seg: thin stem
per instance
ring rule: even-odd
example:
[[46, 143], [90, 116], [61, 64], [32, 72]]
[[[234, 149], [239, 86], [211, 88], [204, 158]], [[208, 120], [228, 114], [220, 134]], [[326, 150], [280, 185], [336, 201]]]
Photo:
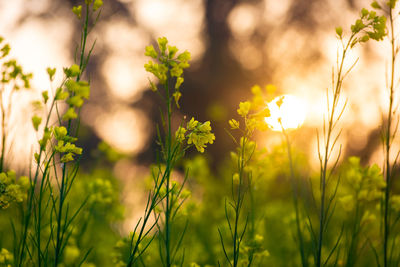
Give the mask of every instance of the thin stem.
[[[171, 232], [170, 217], [171, 213], [170, 192], [170, 167], [168, 172], [166, 176], [166, 201], [165, 220], [166, 236], [165, 240], [166, 252], [166, 266], [169, 267], [171, 266], [171, 260], [170, 241], [171, 243], [170, 236]], [[166, 145], [167, 145], [167, 151], [166, 166], [170, 166], [172, 160], [171, 155], [171, 145], [172, 140], [171, 129], [171, 119], [172, 115], [171, 106], [171, 99], [169, 89], [168, 78], [165, 86], [167, 98], [167, 107], [168, 125]]]
[[288, 134], [285, 130], [281, 123], [282, 131], [282, 132], [286, 140], [288, 157], [289, 161], [291, 177], [292, 191], [294, 210], [295, 208], [296, 224], [297, 236], [299, 240], [299, 247], [302, 265], [303, 267], [308, 266], [307, 260], [305, 256], [303, 235], [301, 231], [300, 220], [299, 208], [298, 197], [298, 180], [295, 178], [293, 162], [291, 148], [291, 146]]
[[2, 115], [2, 129], [1, 144], [2, 146], [0, 160], [0, 172], [3, 172], [4, 167], [4, 163], [6, 139], [6, 121], [5, 123], [6, 118], [4, 105], [3, 100], [3, 90], [1, 90], [0, 93], [0, 104]]
[[235, 204], [235, 221], [234, 225], [233, 244], [233, 266], [236, 267], [238, 266], [239, 257], [240, 253], [240, 244], [241, 240], [239, 238], [239, 221], [243, 199], [242, 198], [242, 189], [244, 174], [244, 169], [246, 161], [245, 156], [245, 151], [249, 136], [247, 130], [244, 136], [241, 146], [240, 155], [238, 160], [239, 182], [237, 192], [237, 198]]
[[[33, 177], [33, 182], [28, 193], [28, 205], [27, 212], [24, 219], [22, 225], [23, 223], [22, 238], [20, 244], [20, 249], [17, 264], [20, 267], [22, 266], [25, 253], [26, 242], [29, 225], [32, 212], [34, 196], [35, 190], [37, 183], [39, 175], [40, 167], [41, 160], [44, 152], [45, 152], [45, 148], [41, 146], [40, 147], [39, 154], [37, 162], [37, 166], [35, 172], [34, 179]], [[46, 121], [45, 125], [45, 129], [48, 128], [50, 120], [50, 116], [54, 107], [55, 107], [55, 99], [53, 99]]]
[[347, 44], [344, 48], [342, 54], [341, 60], [337, 74], [336, 84], [333, 93], [333, 98], [332, 103], [330, 107], [328, 102], [328, 111], [330, 111], [328, 115], [328, 128], [326, 132], [325, 141], [325, 148], [324, 155], [321, 162], [320, 187], [321, 192], [320, 201], [319, 231], [317, 247], [316, 264], [317, 267], [321, 267], [322, 261], [321, 256], [322, 252], [322, 248], [324, 237], [325, 228], [326, 212], [325, 208], [326, 192], [326, 183], [328, 168], [328, 164], [330, 156], [330, 152], [333, 148], [334, 145], [331, 145], [331, 140], [333, 131], [336, 125], [335, 118], [336, 110], [340, 96], [342, 83], [343, 79], [342, 75], [344, 62], [347, 51], [354, 37], [354, 32], [350, 38]]
[[[64, 226], [63, 228], [61, 222], [63, 215], [63, 208], [65, 200], [67, 194], [66, 190], [68, 179], [67, 169], [67, 165], [65, 162], [62, 166], [62, 175], [59, 200], [59, 205], [57, 217], [57, 225], [56, 242], [55, 255], [54, 266], [58, 265], [60, 260], [63, 244], [64, 239], [63, 239], [66, 229]], [[83, 34], [82, 39], [82, 44], [80, 56], [80, 68], [82, 68], [84, 61], [84, 57], [86, 48], [86, 44], [88, 33], [89, 8], [89, 4], [86, 4], [86, 14], [85, 18]], [[72, 120], [68, 120], [67, 134], [69, 135], [71, 130]], [[79, 81], [83, 70], [81, 70], [76, 79], [76, 81]]]
[[387, 267], [389, 263], [388, 254], [388, 243], [390, 232], [390, 200], [391, 178], [390, 152], [391, 146], [391, 139], [392, 134], [391, 132], [392, 124], [394, 93], [394, 84], [395, 62], [396, 58], [395, 47], [394, 27], [393, 14], [393, 10], [391, 5], [389, 5], [389, 15], [391, 38], [391, 49], [392, 55], [391, 66], [390, 91], [388, 116], [386, 133], [385, 142], [385, 156], [386, 160], [385, 164], [386, 176], [386, 182], [384, 202], [384, 260], [384, 267]]

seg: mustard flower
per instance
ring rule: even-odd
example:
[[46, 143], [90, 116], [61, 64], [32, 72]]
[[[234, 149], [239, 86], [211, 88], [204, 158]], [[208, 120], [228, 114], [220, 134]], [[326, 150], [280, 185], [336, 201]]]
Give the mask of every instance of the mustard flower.
[[35, 130], [36, 131], [38, 131], [38, 128], [42, 120], [42, 118], [37, 116], [38, 115], [34, 115], [32, 118], [32, 123]]
[[234, 119], [230, 119], [232, 120], [229, 120], [229, 124], [232, 130], [233, 129], [239, 129], [240, 124], [239, 123], [239, 122]]
[[174, 95], [172, 95], [175, 101], [176, 106], [179, 108], [180, 108], [179, 103], [179, 99], [181, 98], [182, 94], [178, 91], [177, 91], [172, 94]]
[[74, 6], [72, 9], [72, 11], [77, 17], [79, 19], [81, 18], [82, 8], [82, 6], [80, 5], [78, 6]]
[[176, 81], [175, 88], [176, 89], [178, 90], [183, 82], [184, 82], [184, 78], [182, 77], [178, 77]]
[[97, 11], [103, 4], [103, 1], [101, 0], [95, 0], [93, 4], [93, 11]]
[[0, 264], [7, 266], [11, 266], [12, 265], [8, 265], [11, 264], [13, 261], [13, 256], [7, 249], [3, 248], [2, 248], [0, 252]]
[[73, 119], [76, 119], [78, 115], [76, 113], [74, 108], [72, 107], [71, 106], [63, 116], [62, 118], [65, 122], [66, 121]]
[[67, 77], [75, 77], [79, 75], [80, 73], [80, 67], [78, 65], [74, 64], [69, 68], [64, 68], [64, 72]]
[[64, 92], [62, 88], [58, 88], [56, 91], [55, 101], [56, 100], [64, 100], [68, 98], [69, 94], [69, 93], [65, 91]]
[[151, 57], [155, 59], [157, 59], [158, 55], [153, 46], [154, 45], [148, 45], [150, 46], [146, 46], [145, 51], [145, 55]]
[[211, 132], [211, 128], [210, 123], [208, 120], [206, 123], [200, 124], [188, 135], [188, 139], [187, 143], [189, 144], [193, 144], [199, 152], [203, 153], [205, 148], [208, 143], [212, 144], [215, 139], [215, 135]]
[[50, 80], [53, 81], [55, 73], [56, 73], [56, 68], [52, 68], [48, 67], [46, 70], [48, 74]]
[[191, 119], [187, 124], [187, 129], [191, 131], [192, 130], [193, 130], [198, 126], [199, 122], [192, 117]]
[[158, 41], [159, 48], [162, 54], [164, 54], [166, 50], [166, 48], [168, 41], [166, 37], [160, 37], [159, 39], [158, 37], [157, 43]]
[[247, 116], [247, 114], [248, 114], [250, 110], [251, 105], [252, 104], [248, 101], [244, 102], [240, 102], [239, 107], [239, 109], [237, 111], [238, 114], [243, 117]]
[[185, 139], [185, 134], [187, 130], [184, 128], [180, 126], [176, 132], [175, 135], [175, 139], [176, 137], [177, 142], [182, 143]]

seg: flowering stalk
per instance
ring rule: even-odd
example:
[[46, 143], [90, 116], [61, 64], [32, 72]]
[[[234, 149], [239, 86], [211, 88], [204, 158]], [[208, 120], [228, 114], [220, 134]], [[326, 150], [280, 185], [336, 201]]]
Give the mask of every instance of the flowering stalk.
[[[164, 265], [169, 267], [176, 261], [175, 258], [183, 238], [184, 232], [178, 238], [178, 243], [172, 249], [172, 240], [173, 234], [172, 229], [173, 221], [179, 209], [189, 195], [182, 193], [184, 183], [181, 185], [171, 179], [171, 174], [176, 164], [183, 156], [185, 151], [194, 145], [198, 151], [203, 152], [208, 143], [212, 144], [215, 138], [211, 130], [210, 122], [201, 123], [193, 118], [188, 122], [186, 128], [180, 126], [174, 134], [172, 130], [172, 117], [174, 105], [179, 109], [179, 101], [182, 95], [180, 91], [180, 88], [184, 80], [183, 76], [183, 70], [189, 67], [190, 53], [186, 51], [176, 56], [178, 49], [174, 46], [167, 45], [169, 41], [164, 37], [158, 39], [158, 51], [151, 45], [146, 47], [145, 55], [161, 63], [150, 61], [145, 65], [145, 69], [156, 76], [160, 84], [163, 88], [165, 92], [160, 92], [158, 88], [154, 83], [150, 81], [151, 89], [159, 94], [166, 104], [166, 112], [167, 118], [165, 128], [165, 139], [163, 140], [158, 130], [158, 135], [164, 167], [159, 161], [157, 168], [153, 170], [152, 174], [154, 182], [153, 188], [148, 195], [144, 216], [139, 221], [131, 235], [129, 247], [129, 256], [126, 266], [132, 266], [150, 244], [155, 236], [151, 237], [145, 245], [140, 245], [156, 225], [158, 229], [164, 252], [161, 251], [161, 257]], [[156, 210], [161, 204], [164, 217], [156, 214]], [[149, 218], [155, 212], [155, 222], [148, 226]]]
[[344, 63], [348, 51], [354, 47], [358, 43], [367, 42], [369, 39], [382, 40], [385, 33], [385, 24], [386, 20], [384, 16], [377, 16], [375, 12], [362, 9], [361, 16], [351, 28], [351, 34], [347, 42], [344, 42], [343, 35], [343, 31], [341, 27], [336, 28], [336, 33], [342, 44], [342, 53], [340, 57], [340, 63], [338, 63], [336, 73], [332, 73], [332, 102], [329, 102], [329, 95], [328, 98], [328, 112], [327, 125], [324, 119], [323, 132], [324, 141], [323, 146], [324, 150], [323, 154], [320, 149], [320, 142], [318, 137], [318, 149], [320, 164], [320, 195], [319, 222], [318, 233], [314, 233], [310, 224], [311, 235], [316, 237], [315, 264], [318, 267], [326, 265], [336, 248], [340, 240], [341, 236], [340, 234], [335, 245], [330, 252], [326, 259], [322, 259], [322, 248], [324, 241], [324, 235], [328, 226], [330, 218], [334, 211], [334, 205], [332, 205], [336, 194], [336, 190], [332, 195], [328, 196], [326, 191], [332, 171], [333, 173], [340, 157], [341, 150], [339, 147], [339, 154], [335, 161], [331, 170], [328, 170], [328, 162], [330, 161], [331, 155], [341, 133], [334, 135], [337, 124], [344, 111], [345, 105], [340, 109], [339, 102], [341, 94], [343, 81], [354, 66], [356, 62], [348, 70], [344, 70]]
[[[391, 164], [391, 157], [390, 155], [392, 142], [397, 134], [397, 126], [393, 130], [393, 118], [397, 115], [394, 103], [394, 98], [395, 90], [394, 81], [396, 72], [395, 67], [398, 51], [394, 28], [394, 10], [396, 6], [397, 0], [391, 0], [386, 3], [386, 8], [385, 12], [388, 14], [389, 20], [389, 27], [388, 29], [391, 46], [391, 59], [390, 74], [389, 95], [389, 107], [387, 113], [387, 120], [383, 130], [384, 130], [383, 146], [384, 146], [384, 157], [385, 161], [384, 166], [384, 171], [386, 183], [383, 205], [383, 266], [385, 267], [390, 266], [390, 262], [392, 261], [391, 253], [389, 251], [389, 241], [392, 231], [393, 224], [391, 218], [391, 194], [393, 183], [392, 179], [395, 166], [397, 164], [398, 156], [394, 159], [393, 167]], [[375, 1], [372, 5], [375, 8], [379, 10], [383, 8]]]
[[[0, 98], [1, 124], [1, 143], [0, 166], [0, 173], [4, 171], [5, 167], [5, 162], [7, 142], [8, 122], [12, 112], [11, 108], [12, 106], [13, 95], [21, 89], [30, 89], [30, 79], [32, 78], [32, 74], [30, 73], [25, 74], [21, 66], [13, 59], [8, 59], [2, 63], [1, 70]], [[0, 50], [0, 59], [5, 60], [9, 54], [11, 49], [8, 43], [5, 43]], [[4, 38], [0, 36], [0, 44], [3, 42]]]
[[[359, 260], [359, 256], [361, 255], [360, 242], [363, 237], [363, 232], [367, 224], [375, 221], [375, 208], [379, 203], [381, 201], [386, 184], [383, 179], [381, 169], [375, 164], [370, 167], [362, 167], [360, 164], [360, 159], [356, 157], [350, 157], [342, 175], [342, 182], [347, 188], [341, 188], [340, 192], [346, 192], [346, 194], [338, 198], [343, 207], [343, 210], [348, 214], [349, 218], [347, 228], [346, 252], [344, 256], [345, 267], [355, 266]], [[364, 245], [369, 238], [368, 236], [364, 238]]]
[[[85, 68], [91, 53], [93, 46], [88, 55], [84, 56], [86, 52], [86, 45], [88, 21], [91, 10], [96, 11], [102, 4], [101, 0], [96, 0], [90, 8], [92, 1], [86, 1], [86, 13], [81, 43], [81, 57], [80, 67], [74, 64], [69, 68], [64, 68], [65, 78], [56, 91], [51, 103], [49, 112], [47, 113], [43, 136], [39, 141], [39, 151], [34, 155], [37, 166], [31, 181], [31, 186], [28, 195], [27, 209], [24, 215], [21, 238], [18, 249], [17, 265], [22, 267], [25, 263], [25, 253], [29, 251], [30, 262], [33, 262], [33, 255], [27, 243], [28, 232], [31, 222], [31, 217], [33, 212], [35, 225], [33, 238], [33, 245], [37, 250], [37, 266], [49, 265], [49, 247], [51, 243], [54, 247], [53, 265], [57, 266], [60, 262], [64, 247], [70, 236], [70, 227], [73, 220], [82, 208], [83, 204], [71, 215], [68, 210], [64, 214], [63, 210], [67, 195], [77, 174], [79, 163], [75, 162], [75, 167], [70, 171], [66, 170], [68, 162], [74, 161], [74, 156], [82, 154], [82, 149], [72, 144], [78, 139], [71, 136], [70, 129], [72, 120], [78, 117], [75, 111], [81, 107], [85, 99], [89, 99], [90, 88], [87, 82], [80, 81], [80, 77]], [[48, 223], [50, 230], [50, 236], [43, 249], [41, 244], [44, 216], [50, 207], [50, 218]], [[50, 121], [55, 108], [58, 116], [58, 123], [67, 122], [68, 129], [62, 126], [58, 127], [50, 127]], [[59, 191], [58, 197], [54, 193], [50, 181], [51, 175], [51, 168], [53, 168]], [[69, 108], [61, 118], [58, 108], [58, 103], [65, 99]], [[42, 119], [38, 116], [34, 115], [32, 121], [34, 127], [37, 132]], [[61, 161], [62, 171], [62, 180], [58, 179], [57, 172], [58, 160]], [[72, 8], [79, 20], [81, 17], [82, 6]], [[56, 70], [49, 68], [47, 70], [50, 80], [53, 81]], [[42, 93], [44, 107], [49, 99], [48, 92], [46, 91]], [[34, 193], [40, 180], [38, 196]], [[51, 143], [52, 137], [57, 141], [56, 145]], [[51, 144], [51, 152], [47, 153], [47, 147]], [[56, 221], [54, 226], [54, 217]]]
[[[240, 123], [234, 119], [230, 119], [229, 123], [232, 130], [239, 130], [242, 135], [239, 142], [231, 135], [236, 144], [238, 143], [237, 153], [234, 153], [234, 158], [236, 159], [237, 171], [232, 177], [232, 199], [229, 203], [225, 202], [225, 215], [232, 241], [232, 256], [228, 255], [228, 251], [221, 230], [218, 229], [221, 243], [224, 255], [229, 265], [235, 267], [239, 266], [239, 262], [241, 254], [241, 246], [243, 242], [247, 227], [249, 216], [246, 217], [245, 224], [241, 230], [239, 224], [242, 219], [242, 210], [245, 198], [245, 195], [248, 189], [247, 187], [251, 185], [251, 172], [246, 171], [246, 168], [249, 164], [256, 149], [256, 143], [250, 140], [256, 129], [261, 130], [269, 129], [264, 120], [264, 119], [270, 115], [268, 108], [265, 107], [265, 102], [258, 106], [256, 102], [245, 101], [240, 103], [237, 112], [243, 119], [245, 124], [244, 128], [240, 128]], [[258, 86], [254, 86], [253, 93], [261, 95], [261, 92]], [[233, 223], [231, 220], [228, 207], [231, 207], [233, 211]], [[253, 255], [249, 255], [248, 266], [251, 266]]]
[[299, 199], [298, 192], [299, 182], [295, 175], [292, 156], [291, 145], [288, 133], [285, 129], [282, 124], [281, 119], [278, 120], [281, 126], [282, 133], [285, 139], [286, 143], [289, 162], [290, 168], [290, 172], [292, 191], [293, 204], [295, 211], [296, 226], [296, 230], [298, 241], [299, 251], [300, 253], [302, 266], [304, 267], [308, 266], [308, 260], [307, 262], [304, 246], [304, 241], [303, 234], [301, 230], [300, 220]]

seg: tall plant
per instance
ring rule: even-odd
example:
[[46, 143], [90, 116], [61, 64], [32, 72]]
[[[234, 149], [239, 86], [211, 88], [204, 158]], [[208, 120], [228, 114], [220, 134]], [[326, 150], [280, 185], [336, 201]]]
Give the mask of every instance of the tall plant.
[[318, 151], [320, 163], [320, 172], [318, 196], [319, 206], [318, 226], [314, 226], [310, 219], [309, 224], [310, 233], [313, 238], [314, 248], [314, 261], [316, 266], [326, 266], [333, 255], [339, 244], [342, 234], [339, 235], [333, 247], [328, 249], [328, 255], [322, 255], [326, 232], [335, 209], [335, 198], [339, 182], [338, 180], [331, 193], [327, 189], [339, 160], [341, 152], [340, 146], [338, 155], [333, 161], [332, 167], [327, 166], [331, 159], [340, 135], [341, 131], [337, 129], [338, 123], [344, 111], [347, 102], [341, 106], [340, 102], [341, 98], [343, 81], [354, 66], [357, 61], [347, 70], [344, 66], [348, 52], [358, 44], [366, 42], [370, 39], [382, 40], [385, 35], [385, 28], [386, 18], [383, 16], [377, 16], [375, 12], [362, 9], [360, 17], [351, 27], [351, 32], [350, 37], [346, 40], [343, 35], [343, 29], [340, 27], [336, 28], [336, 32], [341, 44], [341, 52], [338, 56], [336, 69], [332, 74], [332, 90], [327, 92], [327, 116], [324, 120], [322, 141], [318, 136]]
[[[77, 174], [79, 167], [79, 159], [74, 158], [82, 154], [82, 149], [75, 145], [79, 127], [79, 111], [85, 100], [89, 98], [90, 90], [89, 83], [80, 79], [85, 70], [94, 47], [94, 43], [89, 50], [86, 43], [89, 32], [89, 27], [94, 27], [100, 13], [98, 10], [103, 4], [101, 0], [86, 0], [84, 7], [80, 6], [73, 7], [73, 11], [82, 24], [82, 30], [78, 62], [70, 67], [64, 69], [64, 78], [55, 91], [43, 91], [41, 103], [45, 111], [44, 124], [41, 128], [42, 118], [40, 114], [35, 114], [32, 118], [33, 127], [38, 133], [42, 129], [41, 138], [38, 143], [38, 150], [34, 155], [36, 166], [30, 176], [30, 187], [28, 191], [27, 203], [23, 207], [21, 230], [18, 234], [14, 221], [13, 226], [15, 239], [14, 266], [24, 266], [28, 265], [45, 266], [49, 265], [58, 266], [63, 260], [64, 250], [73, 230], [72, 223], [82, 208], [84, 203], [75, 211], [70, 210], [67, 198]], [[56, 69], [48, 68], [47, 72], [51, 83], [54, 79]], [[97, 14], [92, 25], [88, 24], [93, 13]], [[61, 113], [65, 106], [66, 112]], [[52, 120], [56, 115], [56, 122]], [[81, 260], [84, 261], [87, 255]], [[82, 11], [84, 12], [82, 21]]]
[[[229, 265], [235, 267], [240, 266], [243, 257], [244, 264], [250, 267], [253, 263], [255, 250], [250, 247], [247, 248], [248, 254], [246, 259], [243, 251], [245, 242], [245, 237], [250, 219], [254, 219], [254, 214], [250, 214], [252, 210], [244, 210], [246, 195], [251, 192], [252, 174], [248, 167], [256, 148], [256, 143], [251, 140], [253, 135], [256, 130], [264, 131], [269, 128], [264, 119], [270, 116], [269, 110], [262, 96], [261, 88], [255, 85], [252, 89], [254, 96], [253, 101], [240, 102], [237, 112], [243, 121], [245, 126], [241, 126], [240, 122], [234, 119], [229, 120], [230, 129], [240, 133], [240, 138], [236, 139], [233, 135], [229, 133], [237, 146], [236, 151], [232, 154], [236, 165], [236, 171], [231, 177], [231, 182], [232, 192], [231, 199], [225, 201], [225, 216], [228, 227], [230, 240], [228, 241], [224, 238], [220, 229], [218, 230], [223, 251], [225, 258]], [[254, 228], [249, 232], [254, 234]], [[254, 224], [250, 223], [250, 229]]]
[[179, 260], [178, 257], [186, 227], [181, 234], [175, 231], [174, 225], [177, 214], [189, 195], [183, 188], [187, 178], [187, 173], [183, 182], [174, 181], [172, 175], [175, 166], [183, 157], [186, 150], [193, 146], [200, 152], [204, 152], [207, 144], [212, 144], [215, 138], [209, 121], [201, 123], [193, 118], [183, 128], [181, 124], [175, 132], [173, 129], [172, 118], [175, 108], [179, 108], [179, 101], [182, 96], [180, 89], [184, 81], [183, 70], [189, 67], [190, 54], [187, 50], [177, 55], [178, 49], [174, 46], [169, 46], [167, 38], [163, 37], [157, 39], [158, 49], [156, 50], [153, 45], [147, 46], [145, 55], [153, 58], [145, 66], [146, 71], [151, 73], [158, 79], [158, 85], [150, 81], [151, 89], [161, 97], [165, 105], [160, 111], [163, 123], [161, 129], [157, 127], [158, 142], [160, 149], [157, 162], [151, 173], [153, 180], [153, 186], [148, 195], [144, 214], [136, 225], [127, 242], [128, 249], [127, 258], [117, 259], [118, 265], [134, 266], [153, 240], [156, 234], [151, 231], [156, 227], [158, 231], [161, 261], [163, 265], [169, 267], [175, 264], [183, 265], [184, 255]]

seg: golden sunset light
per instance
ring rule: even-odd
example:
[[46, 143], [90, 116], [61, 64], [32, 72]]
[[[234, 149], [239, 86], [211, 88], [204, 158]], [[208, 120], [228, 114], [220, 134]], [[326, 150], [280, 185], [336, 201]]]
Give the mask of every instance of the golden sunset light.
[[265, 118], [265, 121], [270, 127], [273, 131], [282, 131], [282, 127], [285, 130], [295, 129], [299, 127], [303, 124], [306, 117], [306, 107], [304, 102], [299, 98], [293, 95], [286, 94], [275, 98], [267, 105], [270, 111], [271, 116]]
[[160, 267], [243, 267], [336, 267], [394, 267], [400, 264], [400, 168], [400, 0], [69, 0], [0, 0], [0, 266], [11, 267]]

